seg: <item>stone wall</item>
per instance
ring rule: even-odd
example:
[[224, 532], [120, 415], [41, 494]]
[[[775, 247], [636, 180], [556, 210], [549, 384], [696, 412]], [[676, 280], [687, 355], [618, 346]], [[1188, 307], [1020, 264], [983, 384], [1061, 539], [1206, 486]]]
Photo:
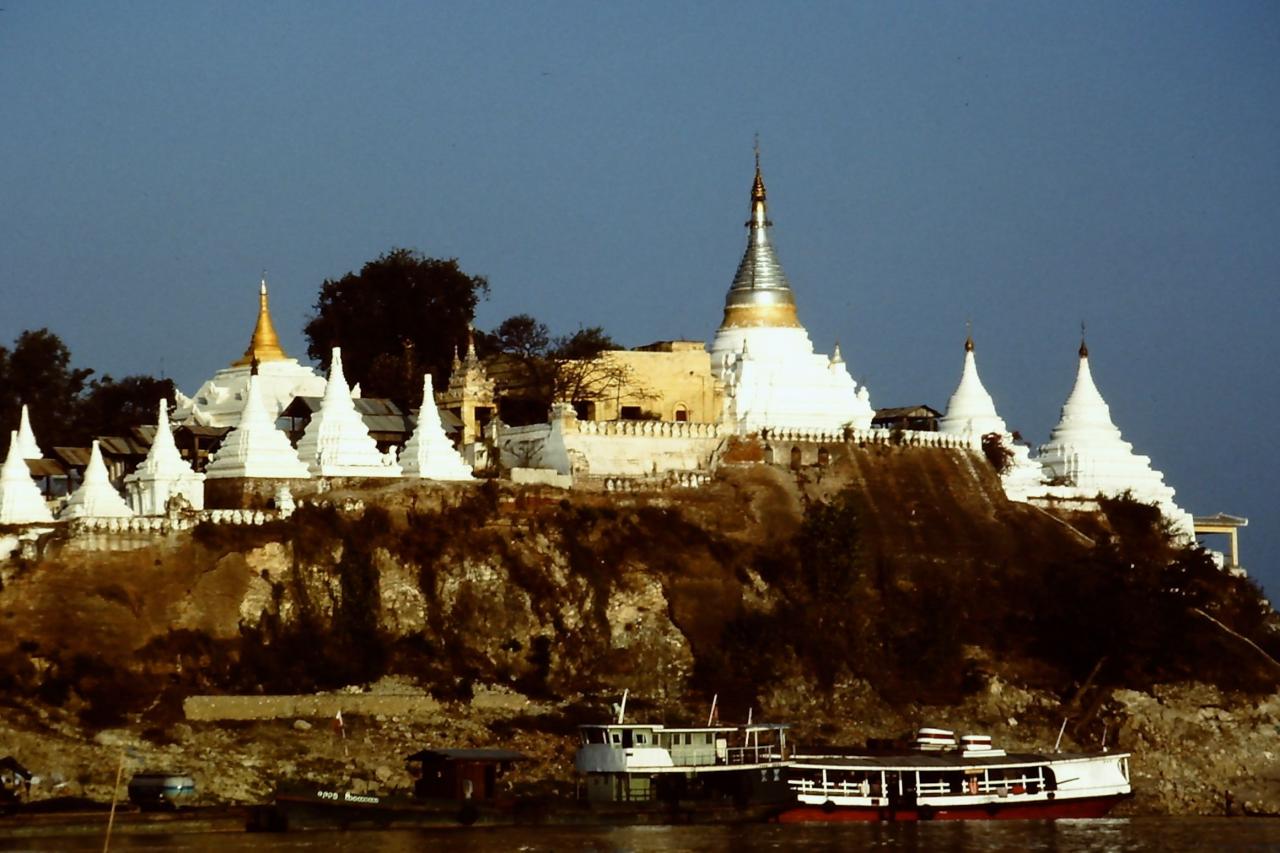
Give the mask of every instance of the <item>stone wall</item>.
[[428, 694], [355, 694], [278, 695], [270, 696], [191, 696], [185, 699], [183, 705], [185, 717], [192, 721], [266, 720], [277, 719], [311, 718], [332, 719], [341, 711], [344, 715], [424, 717], [436, 714], [440, 709], [440, 703]]

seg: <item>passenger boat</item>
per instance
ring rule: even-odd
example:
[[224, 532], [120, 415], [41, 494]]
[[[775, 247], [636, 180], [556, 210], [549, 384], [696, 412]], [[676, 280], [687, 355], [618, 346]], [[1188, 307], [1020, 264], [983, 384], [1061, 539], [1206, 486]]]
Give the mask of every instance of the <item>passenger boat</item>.
[[964, 819], [1041, 819], [1101, 817], [1131, 793], [1128, 753], [1010, 753], [992, 747], [989, 735], [967, 735], [957, 740], [952, 732], [941, 729], [921, 729], [912, 750], [868, 750], [856, 755], [795, 755], [787, 778], [797, 802], [777, 817], [780, 822], [831, 821], [904, 821]]
[[625, 723], [621, 708], [616, 723], [580, 725], [580, 745], [575, 758], [576, 769], [585, 779], [585, 799], [592, 804], [627, 803], [727, 802], [743, 810], [753, 804], [782, 804], [792, 797], [784, 772], [789, 764], [786, 739], [787, 724], [749, 722], [744, 725], [722, 725], [709, 718], [707, 726], [670, 726], [652, 723]]

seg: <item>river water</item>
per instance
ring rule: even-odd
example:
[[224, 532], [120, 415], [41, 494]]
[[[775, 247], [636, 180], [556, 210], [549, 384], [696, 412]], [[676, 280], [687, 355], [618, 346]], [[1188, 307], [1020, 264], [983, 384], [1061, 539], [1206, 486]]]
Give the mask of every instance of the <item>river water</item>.
[[[1124, 851], [1280, 851], [1280, 820], [1231, 818], [1136, 818], [1070, 821], [946, 822], [908, 824], [773, 825], [588, 828], [515, 828], [261, 834], [219, 834], [159, 836], [115, 836], [110, 843], [111, 851], [190, 851], [194, 853], [260, 853], [266, 851], [377, 853], [421, 853], [426, 850], [453, 853], [554, 853], [561, 851], [593, 851], [597, 853], [657, 853], [663, 851], [687, 851], [691, 853], [730, 853], [766, 851], [1046, 851], [1057, 853], [1120, 853]], [[0, 840], [0, 851], [101, 851], [102, 837]]]

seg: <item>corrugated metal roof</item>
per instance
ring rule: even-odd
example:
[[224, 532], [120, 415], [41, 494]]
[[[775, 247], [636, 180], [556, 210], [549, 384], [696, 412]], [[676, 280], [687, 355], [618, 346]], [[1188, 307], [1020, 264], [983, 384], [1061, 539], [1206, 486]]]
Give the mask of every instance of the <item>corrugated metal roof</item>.
[[133, 437], [115, 436], [99, 436], [97, 440], [103, 454], [109, 456], [144, 456], [148, 453], [150, 445], [144, 445]]
[[[352, 400], [370, 432], [386, 435], [399, 435], [411, 433], [413, 428], [413, 421], [401, 411], [393, 401], [383, 398], [356, 398]], [[299, 396], [294, 398], [282, 412], [280, 417], [303, 419], [309, 419], [321, 409], [322, 397]]]
[[25, 461], [32, 476], [35, 477], [62, 477], [68, 475], [67, 469], [55, 459], [28, 459], [23, 461]]
[[1194, 516], [1193, 523], [1198, 526], [1202, 525], [1244, 527], [1248, 525], [1248, 519], [1223, 513], [1218, 513], [1211, 516]]
[[91, 453], [91, 447], [53, 447], [54, 457], [68, 467], [83, 468], [87, 466]]

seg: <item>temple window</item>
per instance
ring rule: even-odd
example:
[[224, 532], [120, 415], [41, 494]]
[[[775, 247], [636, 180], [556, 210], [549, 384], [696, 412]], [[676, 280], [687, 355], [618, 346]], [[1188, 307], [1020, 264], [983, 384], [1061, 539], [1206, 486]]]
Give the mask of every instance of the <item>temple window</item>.
[[682, 404], [677, 404], [674, 411], [674, 420], [677, 422], [685, 422], [689, 421], [687, 408]]

